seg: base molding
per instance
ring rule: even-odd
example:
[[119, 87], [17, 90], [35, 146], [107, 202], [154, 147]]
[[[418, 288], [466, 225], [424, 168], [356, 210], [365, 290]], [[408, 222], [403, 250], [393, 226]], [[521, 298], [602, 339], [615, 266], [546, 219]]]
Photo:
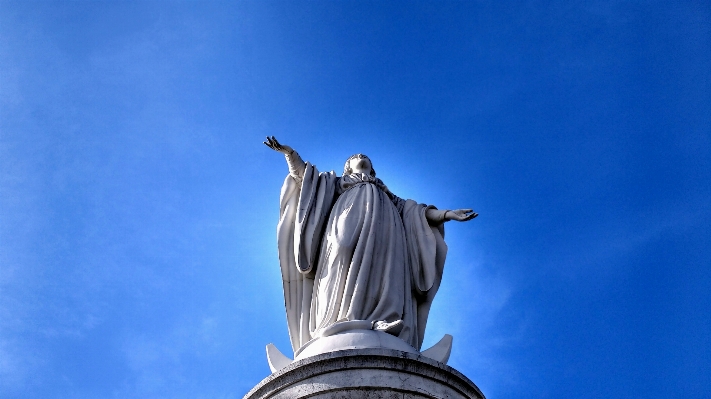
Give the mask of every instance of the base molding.
[[245, 395], [244, 399], [331, 398], [466, 398], [485, 399], [483, 395], [476, 385], [465, 376], [451, 367], [416, 353], [411, 353], [388, 349], [354, 349], [327, 353], [299, 360], [267, 377]]

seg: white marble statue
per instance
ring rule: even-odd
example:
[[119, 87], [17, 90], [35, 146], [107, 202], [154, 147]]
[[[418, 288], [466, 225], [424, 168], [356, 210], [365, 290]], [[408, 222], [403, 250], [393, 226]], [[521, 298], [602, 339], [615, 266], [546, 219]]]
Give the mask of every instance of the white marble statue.
[[282, 275], [288, 324], [292, 347], [295, 353], [311, 340], [351, 328], [365, 328], [388, 333], [398, 337], [419, 351], [421, 347], [430, 306], [440, 283], [447, 249], [444, 239], [443, 223], [450, 220], [467, 221], [478, 216], [471, 209], [443, 210], [397, 197], [377, 178], [370, 159], [362, 154], [352, 155], [345, 163], [343, 176], [339, 177], [333, 172], [319, 172], [314, 165], [303, 161], [295, 150], [279, 143], [274, 137], [268, 137], [265, 143], [268, 147], [285, 155], [290, 170], [281, 191], [278, 233], [278, 249]]

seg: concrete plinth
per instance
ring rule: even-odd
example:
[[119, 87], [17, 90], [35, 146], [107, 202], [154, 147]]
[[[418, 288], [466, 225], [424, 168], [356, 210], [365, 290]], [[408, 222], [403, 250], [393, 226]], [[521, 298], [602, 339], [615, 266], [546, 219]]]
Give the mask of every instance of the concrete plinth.
[[327, 353], [299, 360], [267, 377], [249, 392], [243, 399], [332, 398], [472, 398], [484, 399], [484, 395], [468, 378], [451, 367], [418, 354], [386, 349], [355, 349]]

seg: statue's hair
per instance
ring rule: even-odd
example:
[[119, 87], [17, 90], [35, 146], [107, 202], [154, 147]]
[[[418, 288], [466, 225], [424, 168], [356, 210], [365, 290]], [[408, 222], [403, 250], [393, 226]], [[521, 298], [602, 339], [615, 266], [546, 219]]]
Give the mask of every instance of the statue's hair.
[[[350, 160], [353, 159], [359, 155], [365, 155], [363, 154], [355, 154], [351, 156], [345, 161], [343, 174], [344, 176], [349, 175], [353, 173], [352, 169], [350, 167]], [[372, 166], [372, 159], [371, 162], [371, 177], [375, 178], [376, 174], [375, 170]], [[370, 159], [369, 156], [368, 159]]]

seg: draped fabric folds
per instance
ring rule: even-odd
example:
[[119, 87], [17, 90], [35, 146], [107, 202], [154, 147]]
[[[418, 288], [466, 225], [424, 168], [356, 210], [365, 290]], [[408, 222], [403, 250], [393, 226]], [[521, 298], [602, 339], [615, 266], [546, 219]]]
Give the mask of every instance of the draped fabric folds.
[[308, 162], [302, 179], [288, 175], [282, 187], [280, 203], [280, 219], [278, 227], [278, 249], [282, 275], [287, 318], [292, 347], [295, 352], [325, 328], [341, 320], [394, 321], [402, 318], [404, 326], [398, 337], [420, 350], [430, 306], [440, 283], [447, 249], [442, 225], [431, 226], [424, 216], [428, 206], [394, 196], [379, 179], [360, 174], [337, 177], [334, 172], [321, 173]]

